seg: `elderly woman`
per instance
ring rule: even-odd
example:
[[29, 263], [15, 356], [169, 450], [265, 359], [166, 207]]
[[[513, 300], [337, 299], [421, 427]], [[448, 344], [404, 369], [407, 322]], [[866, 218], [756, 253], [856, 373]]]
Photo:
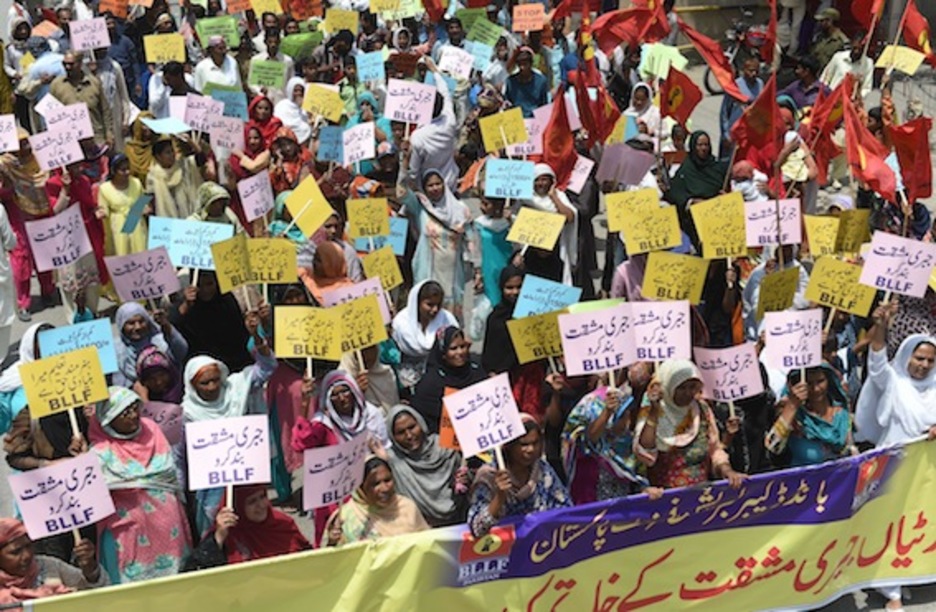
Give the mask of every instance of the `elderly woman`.
[[721, 444], [717, 425], [711, 409], [701, 398], [703, 384], [697, 367], [689, 360], [669, 360], [660, 365], [656, 378], [649, 387], [639, 414], [635, 432], [634, 449], [637, 456], [648, 468], [650, 484], [658, 487], [671, 488], [694, 485], [710, 480], [712, 475], [728, 479], [732, 488], [738, 488], [746, 476], [733, 470], [728, 456]]
[[241, 233], [245, 230], [234, 210], [230, 207], [231, 195], [226, 189], [217, 183], [208, 180], [200, 185], [197, 192], [198, 200], [198, 210], [190, 216], [189, 220], [226, 224], [234, 226], [234, 233]]
[[556, 245], [550, 254], [535, 249], [524, 259], [529, 273], [548, 278], [569, 285], [573, 284], [573, 275], [578, 259], [578, 217], [577, 210], [567, 197], [564, 191], [556, 189], [556, 174], [548, 164], [540, 163], [534, 167], [534, 193], [532, 199], [521, 202], [522, 206], [528, 206], [539, 211], [560, 214], [565, 218], [565, 224]]
[[154, 310], [152, 317], [144, 307], [135, 302], [128, 302], [121, 305], [116, 312], [116, 325], [119, 337], [117, 342], [118, 370], [114, 375], [114, 384], [129, 387], [136, 383], [138, 358], [147, 347], [154, 346], [172, 360], [176, 367], [180, 367], [184, 363], [188, 353], [188, 344], [182, 334], [173, 327], [166, 313], [161, 310]]
[[99, 546], [104, 566], [113, 584], [138, 581], [177, 574], [191, 549], [190, 533], [183, 504], [171, 446], [158, 426], [149, 419], [141, 418], [142, 399], [133, 392], [122, 387], [109, 387], [110, 399], [99, 403], [89, 429], [91, 449], [98, 457], [117, 512], [97, 523]]
[[543, 457], [544, 444], [542, 430], [534, 418], [522, 413], [525, 434], [503, 445], [503, 453], [506, 465], [495, 468], [489, 465], [482, 466], [477, 472], [471, 493], [471, 502], [468, 514], [468, 524], [474, 537], [480, 537], [488, 533], [498, 521], [507, 516], [515, 516], [572, 506], [569, 493], [554, 470]]
[[1, 518], [0, 523], [0, 605], [12, 604], [57, 595], [104, 586], [108, 585], [108, 577], [96, 560], [94, 543], [85, 539], [75, 546], [74, 554], [77, 567], [56, 558], [34, 553], [33, 545], [22, 522], [11, 518]]

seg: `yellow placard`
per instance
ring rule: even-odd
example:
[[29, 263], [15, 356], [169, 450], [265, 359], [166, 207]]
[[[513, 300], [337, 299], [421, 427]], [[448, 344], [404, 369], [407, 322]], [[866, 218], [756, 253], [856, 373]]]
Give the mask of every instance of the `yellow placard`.
[[342, 355], [341, 342], [340, 310], [333, 308], [319, 308], [308, 306], [276, 306], [274, 310], [274, 352], [278, 358], [313, 358], [339, 361]]
[[396, 11], [400, 9], [401, 4], [400, 0], [370, 0], [370, 10], [372, 13]]
[[403, 283], [403, 278], [398, 262], [391, 246], [387, 245], [368, 254], [363, 257], [362, 262], [366, 278], [379, 277], [384, 290], [388, 291], [393, 289]]
[[252, 238], [247, 241], [247, 250], [249, 262], [249, 282], [253, 284], [268, 283], [278, 284], [291, 283], [297, 281], [297, 257], [296, 248], [290, 240], [283, 238]]
[[89, 346], [84, 348], [22, 364], [19, 368], [31, 418], [36, 419], [77, 407], [81, 407], [108, 399], [109, 395], [99, 356], [95, 347]]
[[265, 12], [269, 12], [278, 15], [283, 14], [282, 6], [278, 0], [250, 0], [250, 3], [254, 11], [258, 18]]
[[37, 60], [28, 50], [21, 59], [20, 62], [20, 71], [25, 74], [30, 66]]
[[312, 117], [320, 116], [332, 122], [339, 122], [345, 107], [338, 91], [329, 88], [319, 84], [310, 84], [306, 87], [306, 91], [303, 103], [303, 109], [307, 111]]
[[388, 206], [386, 198], [369, 198], [365, 199], [347, 199], [346, 204], [349, 224], [348, 233], [351, 238], [356, 238], [380, 236], [386, 236], [390, 234]]
[[220, 292], [225, 293], [230, 292], [239, 286], [249, 282], [249, 268], [250, 264], [248, 255], [246, 234], [240, 233], [229, 239], [211, 244], [211, 250]]
[[659, 192], [653, 188], [648, 188], [637, 190], [604, 194], [607, 211], [608, 228], [609, 232], [621, 232], [625, 226], [625, 218], [630, 215], [637, 214], [638, 209], [645, 210], [660, 208]]
[[163, 64], [172, 61], [176, 61], [184, 64], [186, 60], [185, 43], [182, 35], [174, 33], [166, 34], [155, 34], [144, 36], [144, 44], [145, 58], [148, 63], [159, 64]]
[[870, 210], [866, 209], [845, 210], [840, 214], [838, 230], [836, 235], [835, 250], [840, 253], [859, 253], [862, 245], [870, 240]]
[[844, 311], [865, 318], [870, 311], [876, 292], [875, 288], [859, 283], [862, 266], [842, 261], [832, 256], [823, 256], [815, 262], [805, 294], [806, 299], [828, 307]]
[[332, 8], [326, 10], [325, 19], [325, 31], [333, 33], [343, 30], [347, 30], [356, 36], [358, 31], [359, 23], [359, 13], [355, 11]]
[[699, 305], [701, 298], [710, 262], [704, 258], [661, 251], [649, 253], [641, 290], [646, 299], [670, 301], [687, 300], [694, 305]]
[[669, 249], [679, 246], [682, 242], [682, 236], [679, 224], [677, 209], [671, 206], [654, 208], [640, 209], [624, 216], [622, 234], [629, 254], [636, 254]]
[[510, 145], [526, 143], [529, 138], [521, 109], [517, 107], [506, 111], [493, 114], [479, 119], [479, 123], [485, 148], [489, 153], [503, 149]]
[[792, 305], [799, 281], [799, 266], [794, 266], [785, 270], [773, 272], [764, 276], [760, 286], [756, 316], [758, 320], [762, 319], [765, 312], [783, 311], [789, 309]]
[[[638, 128], [635, 115], [628, 113], [621, 113], [612, 131], [605, 140], [605, 144], [624, 143], [626, 134], [630, 133], [636, 135], [638, 131]], [[656, 107], [660, 105], [655, 103]]]
[[936, 292], [936, 268], [934, 268], [934, 269], [931, 273], [931, 275], [928, 282], [928, 286], [935, 292]]
[[803, 215], [803, 217], [809, 245], [809, 250], [813, 257], [818, 257], [835, 253], [835, 246], [839, 225], [839, 218], [834, 216]]
[[915, 74], [926, 57], [924, 54], [916, 50], [903, 46], [888, 45], [880, 55], [874, 67], [888, 69], [893, 68], [911, 76]]
[[565, 218], [560, 214], [540, 211], [527, 207], [522, 207], [515, 219], [507, 237], [507, 241], [514, 242], [549, 251], [553, 249], [565, 224]]
[[558, 323], [558, 316], [566, 311], [562, 310], [507, 321], [507, 328], [520, 364], [523, 364], [542, 359], [558, 356], [563, 354], [560, 329]]
[[307, 238], [312, 236], [334, 212], [330, 205], [324, 196], [314, 176], [310, 175], [294, 190], [286, 200], [286, 207], [302, 232]]
[[744, 200], [741, 192], [732, 192], [691, 206], [690, 209], [696, 229], [702, 243], [703, 255], [706, 259], [716, 259], [743, 256], [747, 253]]
[[332, 307], [339, 312], [339, 323], [341, 327], [340, 341], [342, 353], [366, 348], [382, 342], [388, 338], [380, 308], [377, 294], [372, 294]]

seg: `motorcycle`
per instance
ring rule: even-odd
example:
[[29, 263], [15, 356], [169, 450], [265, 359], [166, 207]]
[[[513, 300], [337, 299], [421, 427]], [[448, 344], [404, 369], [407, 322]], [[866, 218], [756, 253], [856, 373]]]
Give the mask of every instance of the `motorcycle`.
[[[726, 31], [723, 52], [729, 63], [734, 69], [735, 74], [739, 73], [745, 58], [752, 56], [760, 57], [761, 49], [766, 42], [767, 36], [767, 26], [763, 24], [759, 25], [751, 25], [745, 20], [753, 17], [753, 12], [742, 9], [743, 19], [735, 19], [731, 28]], [[724, 93], [723, 89], [709, 66], [704, 72], [704, 86], [710, 95], [719, 95]], [[780, 49], [775, 49], [773, 65], [761, 61], [760, 73], [762, 78], [766, 81], [779, 64], [780, 56]]]

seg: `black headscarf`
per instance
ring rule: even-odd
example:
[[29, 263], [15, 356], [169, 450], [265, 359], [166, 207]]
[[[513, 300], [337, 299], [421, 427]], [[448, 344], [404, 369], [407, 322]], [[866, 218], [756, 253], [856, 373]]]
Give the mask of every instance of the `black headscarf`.
[[515, 350], [511, 341], [507, 327], [507, 322], [512, 318], [516, 302], [507, 300], [503, 298], [504, 287], [509, 279], [519, 276], [523, 278], [525, 271], [512, 265], [508, 265], [501, 272], [499, 279], [499, 285], [502, 296], [500, 303], [494, 308], [487, 320], [482, 357], [482, 366], [487, 372], [494, 373], [507, 372], [519, 364]]
[[727, 162], [718, 160], [712, 152], [705, 160], [696, 155], [696, 146], [701, 136], [710, 137], [705, 131], [694, 131], [690, 137], [688, 145], [688, 155], [671, 181], [671, 188], [665, 195], [665, 199], [671, 203], [681, 207], [685, 207], [690, 199], [707, 199], [715, 197], [722, 191], [728, 168]]

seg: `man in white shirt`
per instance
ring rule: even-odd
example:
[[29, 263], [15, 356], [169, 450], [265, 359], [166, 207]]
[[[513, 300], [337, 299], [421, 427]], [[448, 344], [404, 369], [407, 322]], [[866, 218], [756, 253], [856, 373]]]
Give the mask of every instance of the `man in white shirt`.
[[[251, 72], [255, 63], [263, 61], [276, 61], [284, 64], [285, 72], [284, 85], [295, 75], [294, 62], [293, 58], [284, 54], [280, 50], [281, 37], [278, 29], [270, 29], [265, 32], [264, 41], [267, 51], [256, 54], [250, 61]], [[251, 85], [250, 88], [253, 95], [264, 94], [275, 104], [286, 97], [284, 88], [262, 87]]]
[[834, 54], [820, 76], [820, 80], [831, 89], [835, 89], [845, 77], [850, 72], [859, 84], [862, 100], [870, 93], [873, 87], [874, 62], [868, 57], [862, 53], [863, 49], [862, 41], [865, 35], [865, 31], [858, 31], [851, 37], [850, 48]]
[[213, 36], [209, 39], [206, 51], [208, 56], [196, 65], [194, 73], [194, 88], [200, 92], [204, 92], [205, 86], [210, 83], [221, 86], [242, 88], [239, 69], [236, 60], [228, 55], [226, 42], [222, 36]]

